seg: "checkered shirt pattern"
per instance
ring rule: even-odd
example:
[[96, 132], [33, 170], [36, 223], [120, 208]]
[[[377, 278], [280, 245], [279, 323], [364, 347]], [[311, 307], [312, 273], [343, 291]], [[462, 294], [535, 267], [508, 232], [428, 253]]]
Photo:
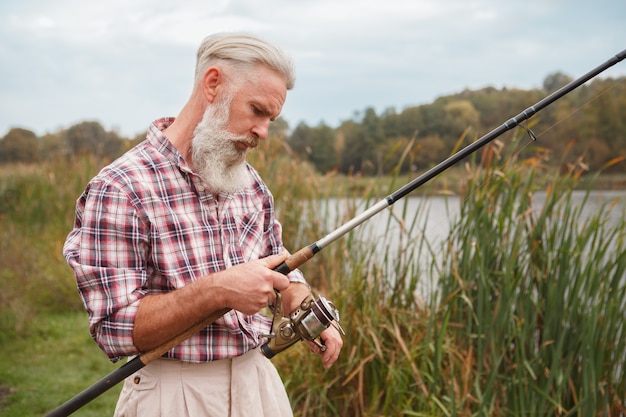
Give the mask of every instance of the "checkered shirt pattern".
[[[182, 287], [202, 277], [237, 264], [279, 253], [283, 250], [280, 224], [275, 218], [272, 195], [256, 171], [248, 165], [253, 181], [252, 187], [233, 194], [222, 194], [216, 199], [161, 131], [173, 122], [172, 117], [155, 121], [150, 127], [146, 140], [106, 167], [91, 181], [77, 201], [75, 222], [62, 250], [74, 272], [80, 296], [89, 315], [90, 331], [93, 338], [112, 361], [138, 353], [133, 344], [133, 326], [139, 303], [146, 294], [165, 293]], [[167, 353], [166, 357], [197, 363], [239, 356], [262, 343], [259, 335], [270, 332], [271, 319], [261, 314], [248, 315], [232, 310], [221, 318]], [[306, 283], [299, 270], [289, 273], [289, 281]]]

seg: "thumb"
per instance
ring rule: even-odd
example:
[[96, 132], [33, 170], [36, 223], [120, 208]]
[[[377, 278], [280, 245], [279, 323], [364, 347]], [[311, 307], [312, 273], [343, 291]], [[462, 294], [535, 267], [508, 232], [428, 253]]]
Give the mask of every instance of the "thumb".
[[[262, 262], [267, 268], [272, 269], [281, 264], [289, 255], [287, 251], [284, 251], [283, 253], [276, 255], [272, 255], [262, 259]], [[289, 286], [289, 281], [286, 275], [282, 273], [275, 272], [272, 276], [273, 282], [273, 288], [279, 291], [286, 290]]]
[[281, 253], [276, 255], [271, 255], [264, 258], [260, 259], [260, 262], [266, 267], [270, 269], [273, 269], [279, 265], [288, 258], [289, 254], [286, 250]]

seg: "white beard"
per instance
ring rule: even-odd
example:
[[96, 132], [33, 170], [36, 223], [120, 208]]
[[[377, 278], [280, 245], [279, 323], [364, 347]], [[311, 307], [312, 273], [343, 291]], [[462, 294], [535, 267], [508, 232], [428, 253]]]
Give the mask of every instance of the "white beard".
[[251, 184], [251, 179], [245, 162], [246, 152], [236, 148], [234, 143], [243, 141], [249, 143], [254, 140], [247, 136], [234, 134], [225, 129], [228, 123], [230, 102], [221, 102], [208, 105], [202, 120], [196, 127], [192, 141], [192, 161], [194, 168], [213, 194], [217, 194], [221, 192], [230, 193], [242, 190]]

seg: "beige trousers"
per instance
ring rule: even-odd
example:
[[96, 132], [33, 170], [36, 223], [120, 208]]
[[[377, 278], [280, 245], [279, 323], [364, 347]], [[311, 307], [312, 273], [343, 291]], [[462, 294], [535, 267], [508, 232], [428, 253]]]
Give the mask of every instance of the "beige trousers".
[[283, 383], [274, 365], [257, 349], [249, 352], [240, 357], [201, 364], [196, 364], [167, 359], [159, 359], [152, 362], [125, 380], [115, 412], [114, 417], [236, 417], [253, 416], [292, 417], [293, 415]]

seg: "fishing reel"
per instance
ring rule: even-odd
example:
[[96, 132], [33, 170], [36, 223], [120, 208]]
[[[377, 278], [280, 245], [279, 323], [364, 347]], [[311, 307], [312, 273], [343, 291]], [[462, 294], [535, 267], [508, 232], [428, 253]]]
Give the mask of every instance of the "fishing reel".
[[261, 351], [267, 358], [271, 358], [292, 345], [302, 339], [312, 342], [318, 346], [322, 352], [326, 350], [323, 340], [317, 340], [318, 336], [332, 324], [342, 335], [346, 334], [339, 324], [339, 313], [334, 304], [320, 295], [316, 301], [311, 294], [303, 300], [298, 308], [288, 317], [283, 317], [282, 296], [277, 291], [271, 332], [269, 335], [263, 335], [270, 339], [261, 346]]

